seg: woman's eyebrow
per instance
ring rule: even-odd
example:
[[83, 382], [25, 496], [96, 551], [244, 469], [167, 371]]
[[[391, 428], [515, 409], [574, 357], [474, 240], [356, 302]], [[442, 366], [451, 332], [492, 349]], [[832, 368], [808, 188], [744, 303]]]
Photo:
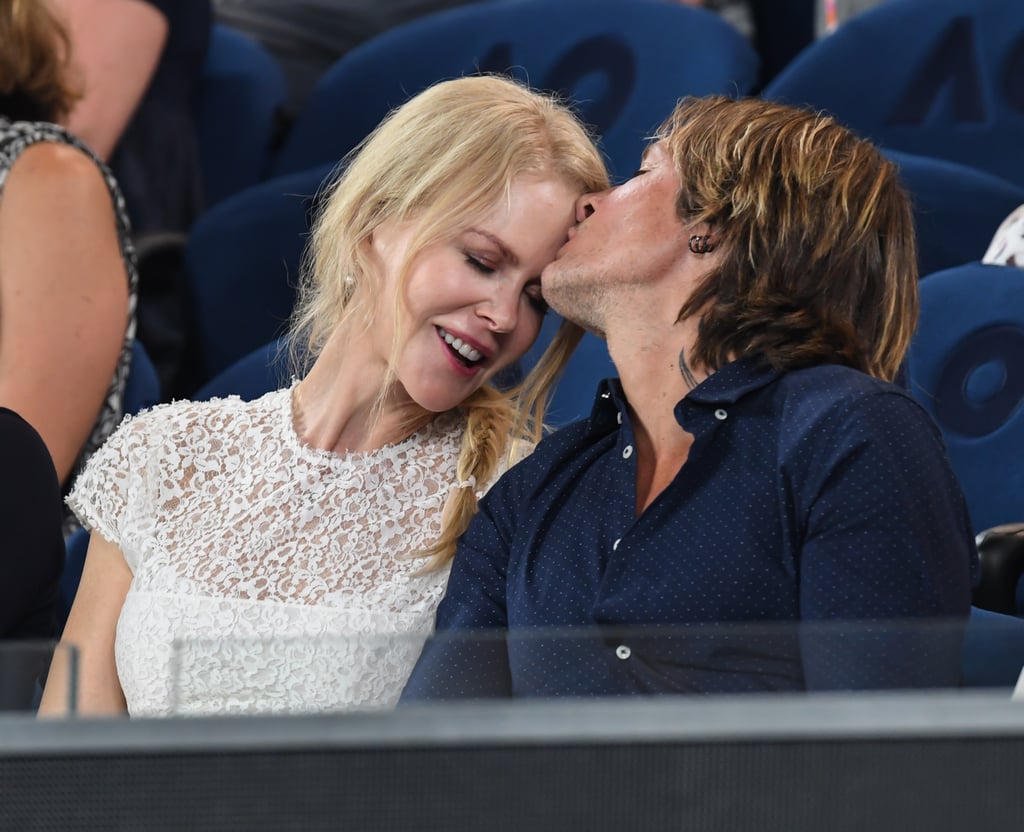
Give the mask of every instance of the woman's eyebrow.
[[476, 228], [469, 228], [466, 233], [474, 234], [485, 238], [499, 249], [504, 259], [513, 265], [519, 264], [519, 259], [515, 254], [501, 239], [491, 232]]

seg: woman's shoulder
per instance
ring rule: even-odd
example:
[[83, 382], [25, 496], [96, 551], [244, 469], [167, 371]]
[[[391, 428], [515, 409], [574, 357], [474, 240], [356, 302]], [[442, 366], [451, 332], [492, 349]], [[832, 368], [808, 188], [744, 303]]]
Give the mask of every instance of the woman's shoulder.
[[[129, 232], [123, 197], [118, 184], [108, 166], [82, 141], [60, 126], [44, 122], [10, 122], [0, 118], [0, 187], [6, 191], [12, 187], [31, 193], [55, 210], [74, 211], [79, 205], [93, 211], [103, 204], [112, 206], [119, 232], [126, 237]], [[21, 188], [23, 184], [30, 184], [31, 188]]]
[[17, 161], [38, 160], [34, 163], [40, 170], [48, 172], [55, 168], [80, 174], [100, 172], [105, 173], [105, 165], [82, 141], [61, 126], [47, 122], [15, 121], [0, 120], [0, 156], [3, 160], [3, 168], [8, 169]]
[[104, 174], [105, 167], [100, 159], [79, 139], [58, 125], [45, 122], [11, 122], [0, 118], [0, 169], [6, 172], [17, 165], [18, 169], [31, 169], [34, 174], [55, 176], [59, 172], [78, 176]]
[[180, 433], [187, 434], [190, 430], [199, 428], [224, 429], [246, 425], [273, 424], [290, 401], [288, 388], [274, 391], [252, 400], [245, 400], [236, 395], [200, 400], [183, 399], [157, 405], [142, 411], [137, 416], [125, 416], [123, 427], [131, 425], [132, 429], [148, 433], [158, 429], [163, 435]]
[[159, 404], [136, 415], [125, 416], [115, 431], [92, 456], [76, 483], [75, 490], [97, 490], [113, 476], [132, 471], [139, 475], [148, 470], [179, 470], [191, 460], [202, 460], [205, 467], [216, 468], [216, 460], [231, 456], [240, 446], [262, 448], [269, 444], [266, 439], [281, 429], [280, 408], [286, 405], [288, 390], [269, 394], [251, 402], [232, 397], [202, 401], [182, 400]]
[[114, 220], [118, 207], [118, 192], [107, 171], [84, 147], [59, 141], [61, 134], [46, 133], [18, 135], [3, 132], [0, 141], [0, 185], [3, 189], [5, 202], [13, 206], [6, 222], [23, 220], [29, 232], [42, 223], [54, 227], [95, 229]]

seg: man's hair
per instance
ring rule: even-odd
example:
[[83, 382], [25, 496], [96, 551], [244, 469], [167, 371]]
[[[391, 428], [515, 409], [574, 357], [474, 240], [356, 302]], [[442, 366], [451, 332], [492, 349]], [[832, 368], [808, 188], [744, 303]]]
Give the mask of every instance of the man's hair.
[[849, 365], [883, 379], [893, 379], [908, 347], [918, 317], [917, 258], [912, 210], [893, 165], [876, 147], [823, 114], [760, 99], [683, 98], [657, 133], [673, 160], [682, 184], [676, 208], [683, 223], [709, 223], [719, 260], [682, 306], [679, 317], [699, 315], [700, 325], [693, 361], [715, 371], [733, 356], [760, 354], [776, 368], [787, 369], [827, 362]]

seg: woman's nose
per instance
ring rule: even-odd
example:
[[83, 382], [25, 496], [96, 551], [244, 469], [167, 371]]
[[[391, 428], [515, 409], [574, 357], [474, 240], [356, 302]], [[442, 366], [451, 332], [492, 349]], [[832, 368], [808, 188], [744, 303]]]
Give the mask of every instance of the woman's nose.
[[490, 298], [478, 307], [478, 313], [488, 321], [489, 328], [495, 332], [510, 332], [514, 330], [517, 324], [519, 301], [519, 293], [511, 290], [508, 286], [498, 288]]

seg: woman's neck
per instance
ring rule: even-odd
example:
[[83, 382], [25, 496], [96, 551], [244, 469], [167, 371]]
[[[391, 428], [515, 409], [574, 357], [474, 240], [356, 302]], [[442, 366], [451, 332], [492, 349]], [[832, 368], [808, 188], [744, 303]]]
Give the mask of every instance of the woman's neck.
[[308, 373], [295, 390], [292, 401], [294, 427], [301, 441], [308, 446], [337, 453], [374, 450], [403, 440], [434, 417], [408, 397], [399, 384], [392, 382], [388, 394], [381, 400], [381, 390], [388, 381], [386, 365], [363, 348], [359, 339], [346, 339], [338, 332], [330, 338]]

